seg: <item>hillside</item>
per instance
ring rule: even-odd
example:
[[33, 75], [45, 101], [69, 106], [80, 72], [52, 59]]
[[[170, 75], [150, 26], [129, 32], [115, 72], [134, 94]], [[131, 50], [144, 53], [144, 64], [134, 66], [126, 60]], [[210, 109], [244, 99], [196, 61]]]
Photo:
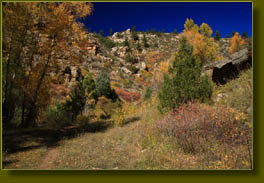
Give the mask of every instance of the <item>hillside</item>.
[[[253, 169], [253, 144], [252, 140], [253, 118], [253, 79], [252, 56], [252, 39], [245, 35], [241, 36], [236, 32], [229, 38], [212, 37], [213, 31], [207, 23], [196, 25], [192, 19], [187, 18], [182, 32], [169, 33], [152, 30], [144, 32], [137, 31], [135, 27], [105, 37], [102, 33], [89, 33], [77, 20], [91, 14], [93, 8], [91, 3], [68, 3], [42, 5], [26, 3], [4, 4], [3, 53], [3, 126], [3, 157], [2, 164], [5, 169], [139, 169]], [[20, 25], [21, 20], [24, 24]]]

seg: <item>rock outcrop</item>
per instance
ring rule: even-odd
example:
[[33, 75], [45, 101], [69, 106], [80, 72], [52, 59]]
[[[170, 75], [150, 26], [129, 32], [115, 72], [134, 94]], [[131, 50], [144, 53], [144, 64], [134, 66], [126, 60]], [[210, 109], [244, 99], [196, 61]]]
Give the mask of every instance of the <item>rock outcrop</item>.
[[224, 84], [229, 80], [238, 77], [240, 71], [250, 68], [252, 65], [252, 57], [249, 53], [248, 49], [246, 48], [244, 49], [231, 55], [231, 58], [220, 61], [220, 63], [216, 64], [213, 68], [212, 79], [215, 83], [220, 84]]

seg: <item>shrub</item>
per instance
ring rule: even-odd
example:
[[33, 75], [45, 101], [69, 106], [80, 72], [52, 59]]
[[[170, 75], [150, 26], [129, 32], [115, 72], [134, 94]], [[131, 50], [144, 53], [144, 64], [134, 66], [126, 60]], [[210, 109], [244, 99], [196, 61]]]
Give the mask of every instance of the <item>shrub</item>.
[[134, 74], [138, 73], [139, 69], [134, 66], [135, 65], [130, 65], [129, 68], [130, 71]]
[[96, 92], [98, 96], [98, 97], [103, 96], [109, 96], [111, 92], [110, 82], [110, 78], [109, 73], [105, 70], [101, 70], [97, 77], [96, 78]]
[[86, 93], [89, 94], [94, 90], [95, 90], [95, 82], [91, 74], [89, 73], [87, 73], [87, 74], [82, 82], [82, 84], [84, 88]]
[[112, 40], [107, 37], [102, 37], [104, 36], [99, 35], [99, 41], [108, 49], [110, 49], [116, 46], [116, 43], [112, 41]]
[[79, 115], [78, 114], [76, 121], [76, 123], [82, 126], [84, 126], [88, 125], [89, 121], [90, 121], [90, 117], [89, 116]]
[[115, 112], [117, 109], [121, 107], [120, 102], [113, 102], [107, 98], [103, 96], [104, 97], [100, 97], [98, 101], [97, 106], [100, 110], [102, 110], [104, 114], [100, 116], [102, 116], [106, 119], [111, 117]]
[[139, 38], [136, 31], [136, 27], [134, 26], [133, 25], [131, 33], [132, 37], [132, 39], [136, 41], [137, 40], [139, 40]]
[[122, 34], [118, 32], [117, 35], [118, 40], [119, 39], [123, 38], [123, 34]]
[[143, 44], [146, 49], [147, 47], [148, 49], [149, 45], [147, 41], [147, 38], [145, 37], [145, 33], [143, 36]]
[[69, 125], [72, 121], [71, 122], [71, 117], [69, 115], [69, 110], [66, 105], [65, 103], [60, 103], [58, 102], [53, 105], [48, 107], [45, 112], [45, 121], [47, 121], [48, 125], [53, 128], [58, 128]]
[[218, 41], [220, 40], [220, 32], [217, 30], [216, 30], [214, 38], [217, 42]]
[[125, 117], [125, 110], [121, 108], [117, 109], [114, 113], [112, 117], [114, 122], [115, 127], [116, 126], [120, 126], [123, 125]]
[[150, 87], [149, 86], [146, 90], [144, 97], [144, 100], [146, 100], [150, 98], [152, 93], [152, 88]]
[[211, 98], [212, 92], [212, 85], [209, 81], [208, 77], [206, 76], [201, 77], [201, 64], [195, 60], [193, 53], [193, 47], [187, 43], [186, 37], [180, 40], [181, 46], [173, 64], [173, 65], [170, 69], [171, 76], [165, 74], [163, 84], [159, 96], [160, 101], [159, 108], [160, 112], [164, 112], [171, 109], [175, 109], [182, 104], [189, 102], [187, 101], [199, 100], [203, 102]]
[[[230, 168], [250, 168], [251, 156], [251, 139], [252, 141], [251, 127], [248, 122], [247, 116], [245, 114], [231, 108], [227, 108], [220, 106], [209, 106], [204, 104], [194, 103], [189, 103], [181, 106], [175, 112], [171, 112], [163, 119], [158, 122], [157, 127], [161, 133], [171, 138], [171, 140], [185, 152], [188, 153], [198, 154], [202, 157], [204, 157], [207, 164], [212, 164], [212, 162], [221, 162]], [[241, 163], [246, 161], [245, 166]]]
[[116, 92], [119, 97], [126, 101], [130, 102], [139, 100], [141, 96], [140, 93], [134, 92], [132, 91], [128, 92], [130, 91], [126, 91], [122, 89], [118, 88], [117, 90], [116, 88]]
[[126, 37], [123, 43], [123, 46], [127, 46], [129, 48], [130, 47], [129, 42], [127, 38]]
[[133, 64], [137, 63], [137, 59], [134, 58], [134, 56], [133, 58], [131, 54], [127, 54], [125, 58], [126, 62]]
[[73, 123], [74, 122], [78, 114], [83, 111], [86, 101], [85, 91], [81, 83], [78, 83], [72, 90], [70, 94], [70, 100], [67, 100], [65, 105], [66, 105], [67, 110], [71, 113], [71, 118]]

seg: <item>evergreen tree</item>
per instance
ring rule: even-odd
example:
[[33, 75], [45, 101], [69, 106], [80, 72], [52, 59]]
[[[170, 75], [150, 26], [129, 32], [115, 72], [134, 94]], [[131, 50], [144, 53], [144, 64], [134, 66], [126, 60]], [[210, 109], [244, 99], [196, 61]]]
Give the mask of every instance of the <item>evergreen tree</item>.
[[214, 38], [217, 42], [218, 41], [220, 40], [220, 32], [217, 30], [216, 30]]
[[105, 70], [103, 69], [96, 78], [96, 93], [98, 97], [103, 96], [109, 97], [111, 94], [110, 78], [109, 73]]
[[124, 46], [130, 47], [129, 42], [127, 38], [125, 38], [125, 41], [123, 43]]
[[112, 36], [113, 35], [113, 31], [111, 27], [109, 33], [109, 36]]
[[136, 31], [136, 26], [133, 26], [132, 29], [131, 33], [132, 35], [132, 39], [136, 41], [137, 40], [139, 39]]
[[165, 33], [165, 29], [163, 29], [162, 28], [161, 33]]
[[149, 46], [148, 42], [147, 44], [147, 40], [144, 33], [143, 38], [143, 44], [145, 48], [148, 48]]
[[248, 38], [248, 36], [246, 32], [243, 32], [242, 35], [243, 40], [244, 39]]
[[104, 37], [104, 32], [101, 28], [99, 32], [100, 36]]
[[196, 61], [193, 52], [193, 47], [188, 43], [186, 37], [180, 40], [181, 47], [179, 49], [172, 67], [170, 67], [169, 71], [171, 75], [164, 75], [164, 82], [161, 90], [159, 93], [159, 101], [160, 99], [159, 109], [161, 112], [165, 112], [171, 109], [175, 109], [184, 103], [187, 103], [188, 101], [199, 100], [203, 102], [211, 98], [212, 92], [212, 85], [209, 80], [207, 76], [201, 76], [202, 67], [200, 63]]
[[174, 34], [176, 34], [177, 36], [178, 32], [176, 28], [174, 30]]
[[66, 108], [71, 112], [72, 122], [74, 122], [78, 114], [82, 112], [80, 111], [83, 111], [85, 105], [86, 99], [85, 95], [85, 91], [81, 83], [78, 83], [76, 87], [71, 91], [70, 98], [71, 99], [66, 102]]
[[140, 53], [142, 50], [142, 49], [139, 42], [138, 42], [136, 46], [137, 49]]
[[234, 31], [232, 31], [231, 36], [232, 38], [234, 36], [236, 32]]
[[152, 28], [151, 31], [152, 34], [155, 34], [156, 32], [155, 28]]

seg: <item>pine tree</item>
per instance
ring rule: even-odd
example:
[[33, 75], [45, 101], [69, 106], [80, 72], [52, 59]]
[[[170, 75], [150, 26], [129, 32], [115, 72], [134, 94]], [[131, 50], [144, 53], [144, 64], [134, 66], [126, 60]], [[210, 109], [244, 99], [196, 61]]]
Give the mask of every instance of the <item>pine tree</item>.
[[172, 66], [169, 70], [171, 75], [165, 75], [164, 80], [161, 91], [159, 93], [159, 98], [160, 102], [158, 107], [161, 112], [165, 112], [172, 109], [175, 109], [180, 106], [180, 105], [189, 101], [200, 100], [198, 101], [204, 102], [210, 98], [212, 94], [212, 85], [209, 80], [207, 76], [201, 76], [202, 67], [200, 63], [196, 61], [193, 52], [193, 47], [187, 43], [187, 39], [183, 37], [180, 41], [181, 45]]
[[139, 39], [136, 31], [136, 26], [133, 26], [132, 29], [131, 33], [132, 35], [132, 39], [136, 41], [137, 40]]
[[176, 28], [174, 30], [174, 34], [176, 34], [177, 36], [178, 32]]
[[246, 32], [243, 32], [242, 35], [243, 40], [244, 39], [248, 38], [248, 36]]
[[100, 28], [99, 35], [103, 37], [104, 37], [104, 31], [101, 29]]
[[231, 36], [232, 38], [234, 36], [236, 32], [234, 31], [232, 31]]
[[147, 41], [147, 39], [144, 33], [143, 38], [143, 44], [146, 49], [147, 47], [148, 49], [149, 45]]
[[217, 30], [216, 30], [214, 38], [217, 42], [218, 41], [220, 40], [220, 32]]
[[155, 34], [156, 32], [155, 28], [152, 28], [151, 31], [152, 34]]
[[108, 72], [107, 71], [103, 69], [96, 78], [96, 92], [98, 97], [102, 96], [106, 96], [107, 97], [111, 95], [111, 94], [110, 77]]
[[112, 36], [113, 35], [113, 31], [111, 27], [109, 33], [109, 36]]

